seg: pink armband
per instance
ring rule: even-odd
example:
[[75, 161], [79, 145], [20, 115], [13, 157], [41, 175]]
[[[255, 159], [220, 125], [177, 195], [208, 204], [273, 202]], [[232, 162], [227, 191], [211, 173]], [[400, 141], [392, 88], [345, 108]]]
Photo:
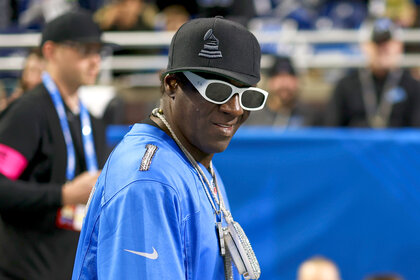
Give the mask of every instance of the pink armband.
[[12, 180], [16, 180], [22, 173], [25, 169], [28, 163], [27, 159], [20, 153], [16, 150], [10, 147], [0, 143], [0, 173]]

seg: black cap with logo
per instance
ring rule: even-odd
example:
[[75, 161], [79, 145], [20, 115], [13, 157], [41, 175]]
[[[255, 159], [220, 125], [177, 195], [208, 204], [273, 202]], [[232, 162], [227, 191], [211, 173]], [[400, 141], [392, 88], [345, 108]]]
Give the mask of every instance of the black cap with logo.
[[233, 79], [248, 85], [255, 85], [260, 79], [260, 65], [261, 53], [259, 44], [254, 35], [243, 26], [237, 23], [218, 17], [213, 18], [202, 18], [191, 20], [180, 27], [172, 39], [169, 51], [169, 58], [167, 70], [162, 74], [192, 70], [193, 71], [214, 73], [220, 75]]
[[52, 20], [46, 24], [42, 32], [41, 47], [47, 41], [59, 42], [70, 41], [82, 43], [96, 43], [105, 44], [101, 39], [102, 32], [98, 25], [93, 21], [92, 16], [89, 12], [82, 10], [74, 10], [66, 13]]

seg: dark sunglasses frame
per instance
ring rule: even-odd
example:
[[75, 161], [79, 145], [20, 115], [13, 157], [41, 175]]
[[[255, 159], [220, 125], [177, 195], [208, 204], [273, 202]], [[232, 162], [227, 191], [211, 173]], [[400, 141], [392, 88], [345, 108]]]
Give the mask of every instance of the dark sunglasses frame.
[[93, 43], [83, 43], [72, 41], [63, 41], [58, 44], [63, 45], [69, 47], [73, 49], [83, 57], [93, 55], [101, 55], [102, 57], [104, 49], [101, 44]]

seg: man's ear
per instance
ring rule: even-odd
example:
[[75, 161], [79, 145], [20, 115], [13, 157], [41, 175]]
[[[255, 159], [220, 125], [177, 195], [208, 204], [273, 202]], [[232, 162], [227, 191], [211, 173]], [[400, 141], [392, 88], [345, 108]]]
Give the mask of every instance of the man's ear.
[[166, 94], [173, 99], [175, 98], [176, 91], [178, 90], [179, 85], [175, 75], [171, 74], [167, 74], [164, 78], [164, 82], [165, 94]]
[[50, 60], [53, 55], [56, 46], [54, 42], [50, 41], [46, 41], [43, 45], [41, 50], [42, 52], [43, 57], [48, 60]]

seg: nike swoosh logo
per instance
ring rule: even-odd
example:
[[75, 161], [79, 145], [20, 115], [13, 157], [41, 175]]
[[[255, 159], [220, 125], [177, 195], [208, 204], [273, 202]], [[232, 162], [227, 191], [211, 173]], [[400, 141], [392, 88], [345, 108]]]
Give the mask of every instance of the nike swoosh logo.
[[141, 252], [130, 250], [124, 249], [125, 251], [141, 256], [146, 257], [146, 258], [154, 260], [158, 258], [158, 254], [154, 247], [152, 247], [153, 249], [153, 253], [149, 253]]

